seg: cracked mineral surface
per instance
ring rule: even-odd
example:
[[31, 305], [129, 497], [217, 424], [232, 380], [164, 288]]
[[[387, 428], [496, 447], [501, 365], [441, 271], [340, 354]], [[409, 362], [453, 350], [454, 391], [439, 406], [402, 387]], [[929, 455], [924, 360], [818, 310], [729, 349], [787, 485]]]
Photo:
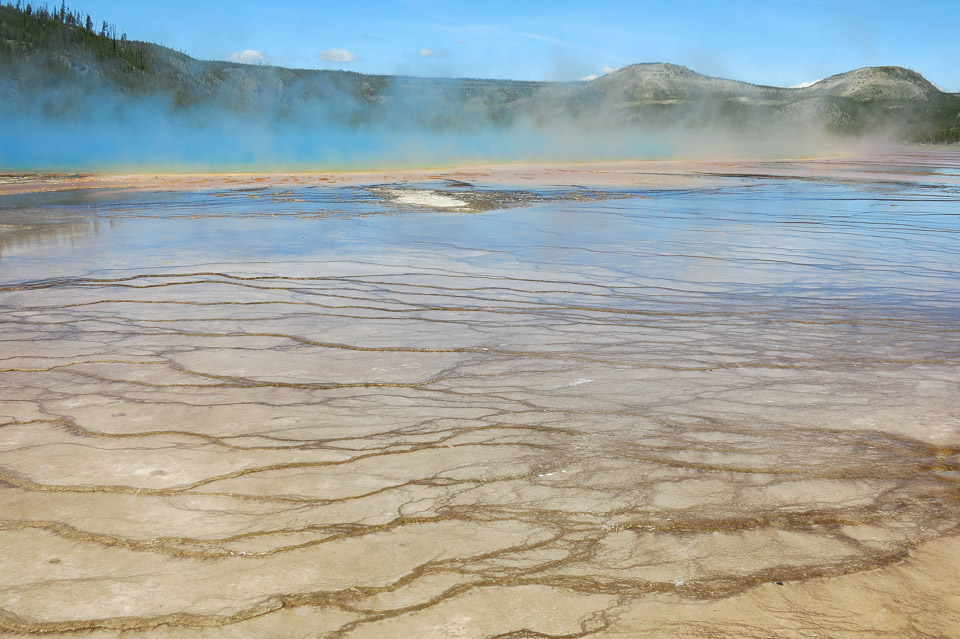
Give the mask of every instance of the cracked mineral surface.
[[0, 203], [0, 634], [81, 637], [243, 637], [572, 639], [582, 637], [960, 637], [960, 190], [958, 153], [922, 151], [869, 159], [709, 166], [603, 167], [479, 169], [345, 179], [305, 175], [294, 178], [148, 179], [132, 184], [86, 176], [9, 176]]

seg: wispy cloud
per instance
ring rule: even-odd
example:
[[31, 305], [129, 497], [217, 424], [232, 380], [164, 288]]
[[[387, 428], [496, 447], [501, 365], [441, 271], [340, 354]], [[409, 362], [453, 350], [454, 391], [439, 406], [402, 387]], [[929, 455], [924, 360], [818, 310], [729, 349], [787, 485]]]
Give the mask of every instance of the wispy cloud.
[[422, 48], [419, 52], [419, 56], [425, 58], [443, 58], [448, 57], [448, 54], [446, 53], [434, 51], [426, 48]]
[[503, 33], [546, 43], [564, 48], [585, 51], [608, 58], [614, 57], [612, 54], [578, 42], [575, 42], [531, 32], [515, 32], [503, 31]]
[[263, 53], [256, 50], [250, 49], [231, 53], [228, 59], [231, 61], [246, 64], [253, 64], [263, 62], [265, 58]]
[[[488, 40], [493, 37], [522, 38], [552, 45], [561, 48], [588, 52], [607, 59], [620, 60], [620, 56], [614, 55], [608, 51], [601, 50], [582, 43], [554, 37], [539, 33], [527, 31], [517, 31], [486, 24], [476, 24], [454, 25], [434, 23], [430, 24], [418, 24], [419, 27], [428, 26], [435, 29], [460, 34], [467, 34], [471, 37], [471, 41], [481, 40]], [[464, 38], [458, 38], [458, 44], [463, 44]]]
[[349, 63], [356, 60], [356, 55], [345, 49], [341, 48], [325, 49], [316, 55], [318, 58], [325, 61], [337, 63]]
[[579, 81], [591, 81], [597, 79], [599, 76], [596, 74], [589, 74], [589, 75], [581, 77]]

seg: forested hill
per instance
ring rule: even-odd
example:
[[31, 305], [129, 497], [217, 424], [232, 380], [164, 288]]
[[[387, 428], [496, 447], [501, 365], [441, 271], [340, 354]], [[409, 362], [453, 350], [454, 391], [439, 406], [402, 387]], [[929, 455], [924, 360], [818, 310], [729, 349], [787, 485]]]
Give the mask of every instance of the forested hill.
[[141, 43], [129, 43], [125, 33], [118, 37], [116, 26], [104, 21], [97, 25], [89, 14], [82, 14], [68, 9], [64, 3], [56, 10], [50, 10], [45, 6], [35, 9], [29, 3], [21, 10], [12, 5], [0, 6], [0, 55], [7, 65], [15, 60], [38, 56], [52, 58], [59, 57], [64, 63], [72, 58], [94, 57], [101, 62], [117, 64], [129, 71], [144, 71], [143, 53], [146, 47]]

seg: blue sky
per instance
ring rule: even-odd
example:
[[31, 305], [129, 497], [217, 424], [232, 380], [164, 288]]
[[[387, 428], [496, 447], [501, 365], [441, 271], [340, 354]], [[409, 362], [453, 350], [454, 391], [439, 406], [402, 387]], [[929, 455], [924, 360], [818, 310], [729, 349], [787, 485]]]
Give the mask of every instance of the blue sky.
[[943, 89], [960, 93], [960, 0], [864, 1], [854, 0], [744, 0], [668, 2], [475, 0], [470, 2], [427, 0], [255, 1], [195, 0], [76, 0], [69, 6], [92, 15], [97, 24], [106, 18], [132, 39], [155, 41], [201, 59], [234, 59], [289, 67], [343, 69], [366, 73], [482, 77], [535, 80], [572, 80], [599, 74], [636, 62], [666, 61], [685, 65], [698, 72], [761, 84], [792, 86], [863, 66], [898, 65], [915, 69]]

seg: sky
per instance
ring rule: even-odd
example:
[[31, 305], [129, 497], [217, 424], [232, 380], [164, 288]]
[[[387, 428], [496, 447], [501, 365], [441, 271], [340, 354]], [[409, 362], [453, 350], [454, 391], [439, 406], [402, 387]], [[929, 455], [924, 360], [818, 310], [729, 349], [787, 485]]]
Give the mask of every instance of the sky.
[[236, 0], [153, 0], [74, 0], [69, 7], [92, 15], [97, 24], [106, 19], [132, 39], [156, 42], [204, 60], [227, 60], [299, 68], [343, 69], [366, 73], [561, 81], [588, 79], [637, 62], [667, 62], [681, 64], [703, 74], [774, 86], [793, 86], [864, 66], [895, 65], [914, 69], [945, 91], [960, 92], [960, 0], [735, 0], [609, 1], [473, 0], [469, 2], [430, 0]]

